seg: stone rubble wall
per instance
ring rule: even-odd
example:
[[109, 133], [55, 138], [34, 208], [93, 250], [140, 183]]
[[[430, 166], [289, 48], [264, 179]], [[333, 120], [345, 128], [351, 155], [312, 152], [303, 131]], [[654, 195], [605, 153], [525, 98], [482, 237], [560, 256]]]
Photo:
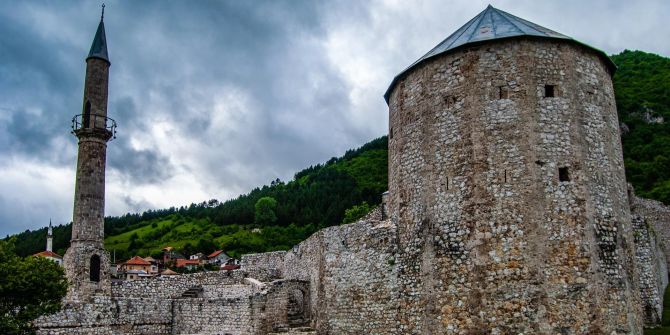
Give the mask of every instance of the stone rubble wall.
[[[365, 220], [368, 218], [355, 223], [323, 229], [284, 254], [280, 253], [248, 255], [242, 258], [242, 270], [253, 271], [255, 266], [267, 266], [273, 269], [281, 270], [284, 278], [301, 280], [309, 283], [310, 309], [311, 326], [317, 329], [319, 334], [394, 334], [398, 307], [397, 302], [396, 230], [388, 221]], [[283, 254], [283, 263], [280, 258]]]
[[139, 298], [126, 297], [118, 299], [100, 296], [94, 296], [92, 301], [88, 303], [79, 303], [65, 304], [60, 312], [39, 318], [37, 322], [39, 335], [76, 335], [105, 334], [114, 335], [118, 334], [139, 335], [166, 335], [171, 333], [171, 310], [172, 306], [171, 301], [163, 299]]
[[264, 253], [243, 255], [240, 264], [242, 270], [249, 271], [254, 268], [257, 271], [264, 271], [268, 273], [276, 275], [277, 278], [283, 278], [284, 264], [283, 262], [287, 252], [285, 251], [276, 251], [274, 252], [268, 252]]
[[664, 205], [659, 201], [637, 197], [633, 194], [632, 189], [629, 189], [629, 196], [631, 204], [631, 208], [632, 212], [644, 217], [650, 225], [651, 228], [661, 242], [661, 248], [664, 252], [666, 256], [666, 260], [667, 268], [670, 268], [670, 207]]
[[234, 285], [243, 284], [244, 278], [249, 277], [255, 278], [261, 281], [268, 281], [277, 278], [260, 269], [252, 272], [246, 271], [216, 271], [170, 276], [164, 276], [146, 280], [130, 281], [126, 281], [112, 285], [112, 297], [139, 297], [162, 298], [178, 298], [186, 291], [191, 288], [203, 287], [205, 294], [213, 294], [212, 298], [218, 297], [219, 292], [219, 288], [225, 285]]
[[660, 248], [658, 237], [649, 226], [647, 221], [642, 216], [634, 214], [632, 220], [634, 230], [636, 249], [636, 262], [638, 273], [638, 284], [643, 305], [643, 318], [645, 326], [652, 327], [659, 325], [662, 321], [663, 303], [663, 293], [668, 283], [668, 275], [665, 255]]
[[[112, 287], [113, 297], [93, 296], [91, 301], [65, 304], [60, 312], [36, 320], [40, 335], [89, 334], [125, 334], [136, 335], [203, 334], [260, 335], [288, 327], [288, 315], [287, 310], [292, 302], [290, 296], [305, 297], [292, 303], [305, 310], [304, 320], [309, 320], [309, 291], [307, 282], [296, 280], [272, 280], [263, 269], [255, 269], [251, 271], [208, 272], [156, 278], [147, 280], [129, 281]], [[183, 298], [182, 293], [191, 288], [202, 288], [202, 292], [198, 298]], [[246, 276], [256, 274], [269, 281], [264, 283]]]
[[631, 186], [629, 186], [629, 198], [631, 206], [632, 220], [635, 233], [637, 277], [641, 299], [643, 304], [643, 319], [647, 327], [654, 327], [660, 324], [662, 317], [664, 292], [668, 284], [668, 271], [670, 236], [670, 208], [655, 200], [640, 198], [635, 195]]
[[249, 297], [237, 297], [233, 298], [205, 299], [176, 299], [172, 312], [174, 316], [172, 334], [210, 334], [233, 335], [241, 335], [254, 334], [252, 310]]

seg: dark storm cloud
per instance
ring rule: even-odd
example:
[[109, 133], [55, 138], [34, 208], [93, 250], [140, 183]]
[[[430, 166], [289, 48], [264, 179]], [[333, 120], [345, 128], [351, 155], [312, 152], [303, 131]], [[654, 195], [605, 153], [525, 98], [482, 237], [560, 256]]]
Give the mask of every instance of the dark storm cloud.
[[[387, 125], [386, 107], [381, 97], [392, 77], [488, 5], [469, 1], [445, 3], [441, 0], [405, 1], [265, 1], [108, 1], [105, 22], [111, 65], [108, 114], [119, 123], [118, 138], [108, 144], [107, 215], [186, 204], [214, 198], [225, 200], [276, 178], [289, 179], [298, 169], [318, 163], [385, 133]], [[74, 167], [76, 163], [76, 138], [69, 134], [71, 117], [81, 111], [85, 60], [99, 19], [100, 3], [81, 1], [0, 2], [0, 235], [44, 225], [51, 216], [57, 224], [71, 220]], [[652, 35], [665, 25], [663, 15], [669, 11], [667, 1], [649, 1], [641, 4], [600, 0], [551, 2], [493, 0], [495, 6], [614, 53], [628, 46], [669, 55], [668, 42]]]

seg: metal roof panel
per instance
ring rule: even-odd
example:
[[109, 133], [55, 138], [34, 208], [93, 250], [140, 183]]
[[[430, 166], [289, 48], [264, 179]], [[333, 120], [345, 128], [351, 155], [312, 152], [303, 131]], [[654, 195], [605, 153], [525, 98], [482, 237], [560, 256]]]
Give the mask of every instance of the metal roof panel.
[[595, 51], [605, 58], [608, 65], [611, 69], [616, 69], [615, 65], [604, 52], [577, 41], [567, 36], [518, 17], [488, 5], [486, 9], [481, 12], [423, 56], [413, 63], [394, 78], [384, 96], [387, 103], [392, 90], [395, 85], [409, 70], [428, 59], [441, 54], [465, 45], [491, 40], [495, 40], [520, 36], [531, 36], [558, 39], [562, 39], [572, 41]]

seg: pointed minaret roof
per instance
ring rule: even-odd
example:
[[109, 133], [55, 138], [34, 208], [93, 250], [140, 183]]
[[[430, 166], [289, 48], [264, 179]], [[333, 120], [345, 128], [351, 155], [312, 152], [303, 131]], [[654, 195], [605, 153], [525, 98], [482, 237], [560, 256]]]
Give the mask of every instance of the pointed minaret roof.
[[104, 3], [102, 7], [102, 12], [101, 19], [99, 24], [88, 56], [86, 60], [90, 58], [96, 58], [104, 60], [111, 64], [109, 60], [107, 49], [107, 45], [104, 24]]
[[395, 77], [384, 96], [387, 102], [393, 88], [398, 80], [402, 79], [409, 70], [428, 59], [441, 54], [446, 53], [459, 47], [493, 40], [518, 37], [523, 36], [530, 36], [543, 38], [560, 39], [575, 42], [595, 51], [604, 59], [608, 67], [612, 70], [617, 68], [605, 53], [599, 50], [559, 33], [523, 19], [488, 5], [489, 6], [423, 56]]

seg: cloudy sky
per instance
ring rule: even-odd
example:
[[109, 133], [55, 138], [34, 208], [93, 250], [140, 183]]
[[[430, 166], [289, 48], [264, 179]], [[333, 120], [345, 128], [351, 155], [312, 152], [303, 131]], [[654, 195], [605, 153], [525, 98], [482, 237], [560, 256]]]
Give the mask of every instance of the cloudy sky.
[[[387, 132], [387, 110], [382, 96], [393, 76], [485, 8], [489, 2], [433, 0], [249, 1], [155, 1], [107, 1], [105, 20], [110, 61], [109, 115], [119, 122], [118, 138], [108, 144], [107, 216], [183, 205], [215, 198], [223, 201], [277, 178], [288, 181], [299, 169], [325, 161]], [[85, 60], [99, 20], [99, 1], [1, 1], [0, 6], [0, 236], [47, 225], [50, 218], [57, 224], [71, 221], [77, 144], [70, 132], [70, 117], [81, 112]], [[670, 1], [583, 1], [491, 0], [496, 7], [614, 54], [626, 49], [637, 49], [670, 56], [666, 19], [670, 13]]]

